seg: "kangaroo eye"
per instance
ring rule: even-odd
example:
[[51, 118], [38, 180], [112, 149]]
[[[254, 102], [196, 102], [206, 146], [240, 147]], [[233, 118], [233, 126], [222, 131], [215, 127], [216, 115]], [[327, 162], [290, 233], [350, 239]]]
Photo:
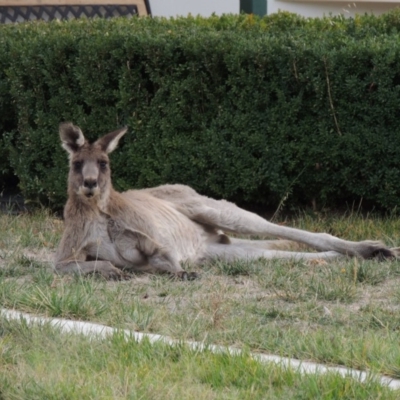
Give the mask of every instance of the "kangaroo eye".
[[106, 169], [107, 165], [107, 162], [105, 161], [99, 161], [99, 165], [102, 170]]
[[75, 170], [75, 171], [79, 172], [81, 169], [83, 164], [82, 161], [75, 161], [73, 162], [73, 166]]

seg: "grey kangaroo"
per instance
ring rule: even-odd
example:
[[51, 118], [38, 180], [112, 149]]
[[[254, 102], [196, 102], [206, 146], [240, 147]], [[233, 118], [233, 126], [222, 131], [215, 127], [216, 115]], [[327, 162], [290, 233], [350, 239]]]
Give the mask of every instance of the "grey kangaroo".
[[[151, 272], [166, 272], [185, 280], [197, 277], [195, 273], [189, 274], [181, 267], [183, 263], [199, 264], [216, 259], [230, 261], [238, 259], [272, 259], [279, 258], [302, 259], [332, 259], [345, 256], [365, 258], [393, 258], [397, 252], [376, 241], [354, 242], [340, 239], [325, 233], [315, 233], [274, 224], [253, 213], [244, 210], [225, 200], [216, 200], [199, 194], [188, 186], [177, 184], [139, 190], [131, 190], [121, 193], [113, 189], [108, 155], [114, 150], [128, 128], [123, 128], [107, 134], [93, 143], [88, 143], [79, 127], [69, 123], [64, 123], [59, 126], [62, 145], [69, 154], [68, 199], [64, 211], [65, 229], [55, 257], [55, 270], [59, 273], [77, 273], [86, 274], [96, 272], [108, 279], [117, 279], [123, 276], [123, 269]], [[229, 232], [240, 235], [257, 235], [280, 238], [277, 240], [253, 240], [228, 237]], [[290, 251], [293, 241], [311, 247], [318, 252]]]

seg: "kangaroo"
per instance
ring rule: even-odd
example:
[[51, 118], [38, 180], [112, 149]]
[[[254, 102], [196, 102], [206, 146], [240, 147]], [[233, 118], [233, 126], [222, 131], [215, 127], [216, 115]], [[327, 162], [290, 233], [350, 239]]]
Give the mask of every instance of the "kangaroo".
[[[119, 279], [123, 277], [123, 270], [168, 273], [184, 280], [197, 278], [197, 273], [188, 274], [181, 266], [185, 263], [200, 265], [205, 262], [218, 259], [228, 261], [239, 259], [280, 258], [299, 259], [334, 259], [338, 257], [349, 256], [364, 258], [390, 258], [395, 256], [395, 251], [376, 241], [366, 241], [354, 242], [341, 239], [325, 233], [315, 233], [274, 224], [225, 200], [216, 200], [199, 194], [188, 186], [176, 184], [138, 190], [130, 190], [121, 193], [113, 189], [108, 155], [117, 147], [119, 141], [127, 131], [125, 127], [107, 134], [91, 144], [86, 140], [80, 128], [70, 123], [62, 123], [59, 131], [63, 148], [69, 153], [68, 198], [64, 211], [64, 232], [55, 256], [55, 271], [59, 273], [98, 273], [108, 279]], [[229, 232], [240, 235], [256, 235], [280, 238], [277, 240], [253, 240], [228, 237]], [[317, 252], [287, 251], [293, 241], [310, 247]]]

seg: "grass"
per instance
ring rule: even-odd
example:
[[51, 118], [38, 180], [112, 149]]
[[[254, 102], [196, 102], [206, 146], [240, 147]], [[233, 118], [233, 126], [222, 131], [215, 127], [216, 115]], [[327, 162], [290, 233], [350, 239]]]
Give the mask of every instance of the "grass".
[[108, 339], [94, 341], [84, 337], [62, 334], [45, 324], [31, 329], [22, 323], [0, 320], [0, 396], [5, 399], [192, 399], [373, 399], [381, 398], [396, 399], [396, 393], [379, 385], [372, 379], [363, 385], [348, 378], [343, 378], [335, 374], [302, 376], [295, 370], [274, 365], [263, 365], [255, 361], [247, 354], [236, 356], [189, 351], [185, 346], [173, 347], [161, 344], [150, 344], [146, 341], [139, 343], [126, 339], [119, 333]]
[[[256, 262], [214, 263], [200, 268], [201, 279], [193, 282], [177, 282], [162, 276], [134, 275], [130, 281], [108, 282], [96, 277], [55, 277], [50, 269], [52, 256], [62, 231], [62, 224], [46, 212], [14, 217], [0, 214], [0, 303], [3, 307], [50, 316], [92, 321], [118, 327], [170, 336], [174, 338], [241, 347], [249, 350], [368, 370], [400, 378], [400, 263], [396, 261], [377, 262], [348, 259], [329, 262], [262, 260]], [[129, 343], [115, 337], [112, 341], [91, 342], [84, 338], [62, 335], [46, 326], [28, 330], [19, 323], [8, 323], [0, 320], [0, 398], [128, 398], [300, 398], [355, 398], [359, 399], [398, 398], [398, 393], [390, 392], [372, 381], [364, 385], [332, 375], [300, 377], [296, 371], [285, 370], [276, 366], [262, 366], [246, 357], [219, 356], [208, 354], [196, 354], [184, 348], [172, 349], [165, 346]], [[380, 239], [392, 246], [399, 246], [400, 219], [390, 216], [383, 218], [353, 214], [333, 217], [319, 214], [303, 214], [292, 220], [279, 222], [314, 231], [325, 231], [351, 240]], [[178, 361], [170, 360], [174, 353]]]

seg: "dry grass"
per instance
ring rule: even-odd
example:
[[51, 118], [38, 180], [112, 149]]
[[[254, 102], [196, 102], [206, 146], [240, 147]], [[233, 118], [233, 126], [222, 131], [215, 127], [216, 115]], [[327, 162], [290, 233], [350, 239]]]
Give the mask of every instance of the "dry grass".
[[[226, 263], [216, 262], [200, 269], [201, 279], [193, 282], [177, 282], [162, 276], [133, 275], [131, 280], [123, 282], [107, 282], [97, 277], [56, 277], [52, 274], [50, 261], [62, 231], [62, 223], [43, 211], [34, 215], [0, 216], [0, 302], [5, 307], [52, 316], [86, 320], [139, 331], [157, 333], [180, 339], [242, 347], [250, 350], [369, 370], [400, 378], [400, 312], [400, 265], [398, 261], [375, 262], [349, 259], [332, 262], [268, 261]], [[398, 238], [400, 223], [396, 218], [363, 217], [352, 214], [333, 218], [321, 215], [302, 215], [293, 220], [280, 222], [311, 230], [324, 231], [352, 240], [369, 239], [380, 239], [393, 246], [399, 245]], [[237, 391], [236, 396], [212, 390], [197, 398], [246, 398], [251, 392], [247, 386], [244, 392]], [[271, 394], [271, 398], [283, 398], [298, 385], [298, 377], [293, 374], [293, 383], [282, 391]], [[0, 373], [5, 364], [0, 348]], [[357, 388], [357, 398], [378, 398], [381, 394], [371, 397], [360, 395]], [[195, 392], [199, 388], [192, 382], [188, 387]], [[157, 398], [147, 393], [143, 398]], [[175, 398], [186, 398], [182, 393]], [[131, 398], [127, 397], [107, 397], [103, 398]], [[157, 387], [164, 381], [160, 378]]]

